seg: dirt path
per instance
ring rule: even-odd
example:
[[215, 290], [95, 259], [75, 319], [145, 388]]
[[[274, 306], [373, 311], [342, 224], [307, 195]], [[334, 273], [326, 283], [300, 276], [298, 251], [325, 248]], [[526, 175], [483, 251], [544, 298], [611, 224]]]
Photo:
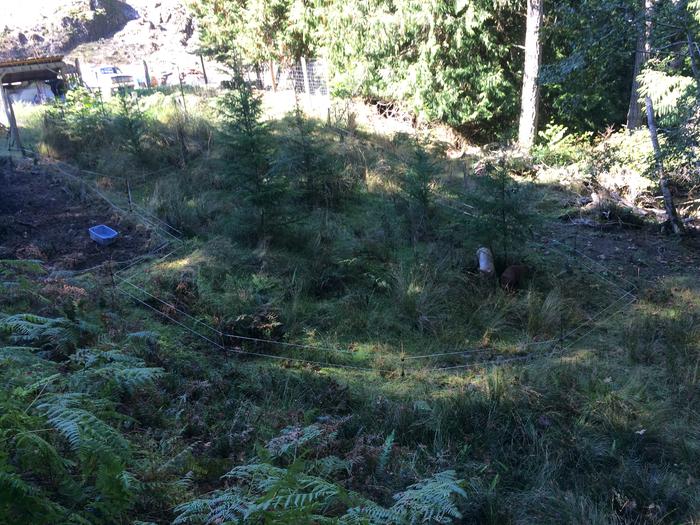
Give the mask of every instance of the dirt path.
[[[39, 259], [54, 269], [81, 270], [97, 266], [107, 261], [127, 261], [149, 250], [155, 240], [151, 232], [142, 225], [129, 220], [113, 209], [102, 199], [78, 185], [67, 185], [61, 177], [51, 174], [45, 169], [25, 165], [15, 169], [0, 166], [0, 258]], [[119, 231], [119, 239], [112, 246], [102, 247], [91, 240], [87, 228], [98, 224], [105, 224]]]

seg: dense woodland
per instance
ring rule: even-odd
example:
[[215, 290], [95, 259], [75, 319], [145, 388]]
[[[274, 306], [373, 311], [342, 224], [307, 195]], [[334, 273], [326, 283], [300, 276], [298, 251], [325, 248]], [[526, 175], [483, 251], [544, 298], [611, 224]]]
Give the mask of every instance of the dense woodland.
[[[155, 88], [104, 98], [76, 85], [61, 102], [15, 109], [33, 159], [0, 156], [0, 183], [6, 188], [28, 177], [46, 177], [57, 196], [86, 210], [105, 198], [122, 209], [122, 220], [150, 242], [123, 262], [113, 257], [89, 265], [65, 238], [35, 240], [31, 229], [16, 237], [22, 247], [0, 260], [0, 523], [15, 524], [588, 524], [691, 524], [700, 521], [700, 297], [698, 221], [700, 80], [700, 0], [332, 0], [191, 0], [201, 51], [227, 67], [232, 79], [219, 89]], [[302, 56], [327, 60], [333, 106], [321, 116], [298, 104], [282, 118], [273, 117], [274, 89], [262, 90], [250, 74], [275, 76], [275, 64], [295, 64]], [[495, 272], [480, 272], [476, 253], [482, 247], [493, 253]], [[0, 240], [16, 234], [18, 221], [2, 219]]]

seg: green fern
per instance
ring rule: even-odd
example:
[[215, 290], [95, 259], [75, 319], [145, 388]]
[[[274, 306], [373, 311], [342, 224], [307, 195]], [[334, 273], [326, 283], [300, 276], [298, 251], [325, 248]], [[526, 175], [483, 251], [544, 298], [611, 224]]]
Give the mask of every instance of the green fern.
[[125, 456], [129, 448], [127, 442], [119, 432], [91, 412], [77, 405], [84, 403], [86, 398], [79, 394], [54, 394], [46, 397], [44, 401], [38, 405], [38, 409], [43, 411], [46, 415], [50, 424], [67, 440], [73, 450], [77, 452], [98, 454], [106, 453], [121, 457]]
[[655, 111], [659, 117], [670, 115], [676, 112], [684, 99], [693, 93], [695, 82], [693, 78], [680, 75], [671, 75], [665, 72], [647, 69], [639, 76], [640, 88], [639, 92], [642, 97], [649, 96], [653, 103]]
[[[197, 499], [179, 506], [175, 509], [178, 516], [174, 523], [179, 524], [257, 523], [262, 522], [287, 523], [321, 523], [395, 525], [427, 523], [438, 524], [450, 524], [462, 517], [458, 505], [459, 499], [466, 499], [467, 495], [453, 471], [442, 472], [411, 486], [406, 490], [393, 496], [396, 502], [391, 508], [386, 508], [346, 489], [338, 483], [305, 473], [306, 464], [298, 461], [287, 469], [264, 463], [247, 464], [233, 469], [223, 477], [234, 484], [230, 489], [214, 493], [211, 497]], [[349, 509], [340, 517], [337, 512], [341, 508]]]
[[71, 376], [71, 384], [75, 390], [84, 390], [86, 385], [103, 390], [113, 386], [117, 388], [132, 394], [137, 390], [153, 383], [164, 374], [164, 369], [155, 367], [147, 367], [144, 361], [136, 357], [127, 355], [121, 352], [114, 350], [101, 351], [96, 349], [80, 349], [71, 356], [71, 361], [83, 368]]
[[250, 509], [253, 504], [240, 493], [233, 490], [220, 493], [216, 493], [213, 497], [198, 499], [179, 505], [175, 509], [176, 514], [178, 514], [177, 518], [173, 521], [173, 525], [192, 524], [216, 524], [221, 523], [236, 522], [247, 517], [250, 513]]
[[48, 499], [43, 492], [23, 479], [18, 474], [2, 470], [2, 464], [0, 464], [0, 515], [5, 523], [28, 523], [45, 524], [61, 522], [70, 515], [69, 511], [60, 505]]
[[82, 321], [75, 322], [65, 318], [49, 318], [31, 314], [19, 314], [0, 319], [0, 331], [10, 336], [12, 342], [20, 345], [44, 347], [48, 346], [64, 353], [68, 353], [76, 349], [79, 345], [95, 335], [97, 331], [96, 327]]
[[386, 439], [383, 445], [378, 461], [377, 470], [380, 474], [384, 472], [389, 461], [395, 440], [395, 433], [393, 430]]
[[4, 362], [19, 365], [27, 366], [33, 364], [41, 363], [45, 361], [35, 354], [35, 349], [31, 347], [19, 346], [6, 346], [4, 347], [0, 347], [0, 363]]
[[298, 450], [323, 435], [323, 430], [317, 425], [310, 425], [306, 427], [288, 427], [282, 430], [281, 435], [269, 441], [266, 447], [273, 457], [280, 457], [289, 454], [296, 456]]
[[[376, 504], [350, 509], [348, 513], [348, 520], [366, 518], [373, 524], [416, 524], [423, 523], [450, 524], [456, 519], [461, 519], [462, 515], [459, 510], [456, 500], [461, 499], [466, 499], [468, 495], [461, 486], [461, 481], [456, 479], [454, 471], [446, 471], [436, 474], [430, 478], [409, 486], [407, 490], [395, 495], [396, 503], [388, 510]], [[352, 523], [351, 520], [344, 523]]]
[[692, 17], [700, 24], [700, 0], [688, 0], [687, 8]]

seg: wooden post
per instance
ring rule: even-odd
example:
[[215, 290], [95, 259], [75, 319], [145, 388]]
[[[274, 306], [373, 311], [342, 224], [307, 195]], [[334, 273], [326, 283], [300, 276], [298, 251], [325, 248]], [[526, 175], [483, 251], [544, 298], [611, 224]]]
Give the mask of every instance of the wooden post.
[[75, 68], [79, 83], [81, 86], [84, 85], [81, 66], [80, 62], [78, 58], [76, 58], [75, 61]]
[[126, 177], [126, 186], [128, 199], [129, 207], [129, 213], [133, 213], [132, 195], [131, 190], [130, 183], [130, 179], [128, 175]]
[[261, 68], [259, 64], [255, 64], [256, 80], [258, 89], [263, 90], [264, 90], [264, 84], [261, 72]]
[[3, 77], [0, 77], [0, 96], [2, 99], [8, 121], [10, 127], [11, 137], [10, 145], [12, 148], [13, 145], [21, 151], [24, 157], [26, 153], [22, 144], [11, 100], [2, 84]]
[[311, 91], [310, 86], [308, 75], [307, 61], [302, 55], [301, 59], [301, 64], [303, 76], [304, 86], [307, 97], [310, 100]]
[[2, 114], [7, 121], [7, 125], [9, 126], [9, 120], [8, 116], [9, 112], [6, 106], [4, 96], [4, 89], [2, 83], [2, 76], [0, 76], [0, 109], [2, 110]]
[[205, 64], [203, 59], [203, 55], [199, 54], [201, 65], [202, 71], [204, 78], [205, 85], [208, 86], [208, 77], [206, 71]]
[[148, 66], [146, 60], [143, 60], [144, 74], [145, 74], [146, 88], [149, 89], [151, 88], [151, 79]]
[[116, 310], [116, 299], [115, 294], [116, 286], [115, 277], [113, 269], [113, 254], [110, 250], [110, 256], [108, 262], [108, 267], [110, 276], [111, 286], [111, 294], [112, 310]]
[[179, 67], [178, 66], [177, 70], [180, 89], [185, 116], [187, 116], [186, 100], [185, 99], [184, 87]]

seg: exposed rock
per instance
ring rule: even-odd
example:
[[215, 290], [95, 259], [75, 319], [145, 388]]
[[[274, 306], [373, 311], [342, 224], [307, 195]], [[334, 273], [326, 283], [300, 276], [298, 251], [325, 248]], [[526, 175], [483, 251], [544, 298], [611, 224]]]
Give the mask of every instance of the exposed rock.
[[[43, 0], [24, 0], [20, 2], [12, 2], [2, 7], [7, 15], [6, 29], [0, 37], [0, 59], [6, 59], [68, 53], [82, 42], [92, 42], [104, 37], [111, 37], [139, 14], [127, 3], [117, 0], [63, 0], [56, 2], [47, 2]], [[28, 39], [27, 34], [33, 35]]]
[[138, 64], [146, 57], [155, 69], [168, 69], [176, 66], [184, 70], [197, 66], [196, 58], [186, 49], [193, 44], [195, 28], [194, 22], [186, 7], [186, 0], [69, 0], [24, 0], [20, 2], [9, 2], [9, 7], [3, 6], [3, 17], [4, 31], [0, 32], [0, 60], [5, 59], [57, 54], [67, 54], [69, 59], [78, 58], [85, 64], [119, 63], [115, 65]]

